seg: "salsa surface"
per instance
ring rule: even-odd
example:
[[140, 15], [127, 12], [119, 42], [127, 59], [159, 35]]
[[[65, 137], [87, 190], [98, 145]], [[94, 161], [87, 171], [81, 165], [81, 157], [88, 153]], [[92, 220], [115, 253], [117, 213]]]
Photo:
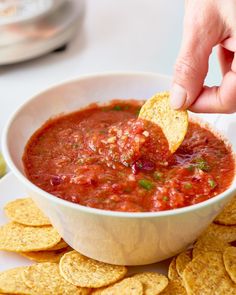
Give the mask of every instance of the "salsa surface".
[[113, 101], [108, 106], [100, 107], [96, 105], [92, 105], [85, 109], [71, 114], [50, 120], [43, 125], [30, 139], [25, 149], [23, 160], [26, 176], [35, 184], [44, 190], [60, 198], [86, 206], [109, 210], [129, 212], [138, 212], [159, 211], [183, 207], [198, 203], [208, 199], [226, 190], [233, 180], [235, 163], [231, 151], [222, 140], [213, 135], [210, 131], [190, 122], [185, 139], [177, 151], [172, 156], [168, 149], [168, 143], [159, 127], [149, 122], [136, 119], [141, 105], [140, 101], [131, 100], [129, 101]]

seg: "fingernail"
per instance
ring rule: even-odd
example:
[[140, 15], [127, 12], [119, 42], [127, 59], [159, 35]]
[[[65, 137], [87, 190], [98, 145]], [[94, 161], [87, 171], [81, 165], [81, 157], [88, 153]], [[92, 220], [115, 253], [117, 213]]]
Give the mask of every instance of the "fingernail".
[[170, 103], [172, 108], [175, 109], [181, 109], [184, 105], [186, 101], [187, 97], [187, 93], [185, 89], [181, 86], [177, 84], [174, 83], [170, 92]]

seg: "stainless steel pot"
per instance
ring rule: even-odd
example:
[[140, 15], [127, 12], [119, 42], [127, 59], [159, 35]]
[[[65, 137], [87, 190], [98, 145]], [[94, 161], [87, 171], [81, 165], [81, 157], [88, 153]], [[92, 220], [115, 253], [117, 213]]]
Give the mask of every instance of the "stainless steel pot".
[[[13, 0], [9, 2], [17, 2], [22, 4], [21, 8], [18, 7], [14, 17], [13, 6], [8, 5], [8, 10], [6, 4], [4, 11], [0, 5], [0, 10], [1, 13], [10, 14], [8, 20], [6, 20], [6, 16], [0, 16], [0, 65], [9, 64], [27, 60], [34, 58], [49, 52], [67, 43], [73, 36], [80, 25], [84, 15], [85, 7], [85, 0], [18, 0]], [[30, 7], [34, 1], [34, 5], [42, 8], [33, 13], [33, 6]], [[24, 9], [32, 10], [31, 15], [28, 10], [23, 12], [23, 3], [25, 6], [28, 1], [29, 7]], [[0, 1], [0, 4], [7, 2], [10, 0]]]

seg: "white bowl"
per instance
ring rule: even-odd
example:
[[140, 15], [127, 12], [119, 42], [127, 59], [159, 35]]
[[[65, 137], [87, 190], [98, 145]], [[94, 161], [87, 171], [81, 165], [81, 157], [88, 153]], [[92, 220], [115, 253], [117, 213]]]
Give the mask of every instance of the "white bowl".
[[17, 110], [8, 123], [3, 134], [3, 153], [10, 168], [25, 187], [27, 192], [50, 219], [52, 223], [67, 243], [80, 252], [89, 257], [102, 261], [114, 264], [139, 265], [157, 262], [172, 256], [185, 248], [193, 242], [214, 218], [233, 194], [236, 189], [236, 180], [227, 191], [206, 201], [189, 207], [154, 213], [131, 213], [115, 212], [90, 208], [62, 200], [44, 191], [33, 184], [25, 177], [22, 162], [22, 156], [24, 148], [29, 138], [48, 118], [57, 114], [71, 112], [96, 101], [104, 102], [116, 98], [131, 98], [142, 99], [151, 97], [154, 93], [168, 89], [170, 82], [169, 78], [161, 75], [148, 73], [110, 73], [106, 74], [97, 74], [78, 78], [50, 88], [36, 95]]

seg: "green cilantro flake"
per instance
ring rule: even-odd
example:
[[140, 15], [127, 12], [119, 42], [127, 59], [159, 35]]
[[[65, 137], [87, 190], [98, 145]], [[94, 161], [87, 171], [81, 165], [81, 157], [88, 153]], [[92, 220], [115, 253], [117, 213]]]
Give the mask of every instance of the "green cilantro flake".
[[206, 160], [205, 160], [202, 158], [197, 158], [196, 160], [195, 158], [196, 167], [203, 171], [207, 172], [210, 171], [210, 167]]

